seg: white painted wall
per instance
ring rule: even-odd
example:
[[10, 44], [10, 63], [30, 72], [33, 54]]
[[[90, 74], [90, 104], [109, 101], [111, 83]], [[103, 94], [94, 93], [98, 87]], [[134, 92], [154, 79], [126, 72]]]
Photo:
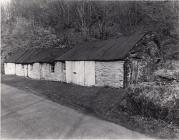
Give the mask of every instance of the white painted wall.
[[72, 83], [84, 86], [90, 86], [95, 85], [95, 62], [91, 61], [66, 61], [66, 82], [68, 83]]
[[15, 75], [15, 63], [4, 63], [4, 71], [6, 75]]
[[65, 63], [66, 67], [66, 71], [63, 69], [62, 62], [56, 62], [55, 65], [55, 72], [51, 72], [51, 65], [47, 63], [39, 64], [41, 63], [35, 63], [31, 65], [30, 64], [26, 65], [19, 64], [7, 63], [4, 65], [5, 69], [5, 74], [15, 74], [19, 76], [27, 76], [34, 79], [41, 79], [55, 81], [61, 81], [69, 83], [72, 83], [84, 86], [90, 86], [94, 85], [99, 86], [108, 86], [115, 87], [120, 88], [118, 87], [123, 87], [124, 71], [124, 61], [101, 62], [90, 61], [66, 61]]
[[45, 63], [42, 64], [41, 71], [41, 79], [55, 81], [60, 81], [65, 82], [66, 80], [65, 73], [65, 69], [64, 71], [62, 64], [63, 66], [62, 62], [57, 62], [56, 61], [55, 66], [54, 72], [51, 72], [51, 64]]
[[16, 67], [16, 75], [20, 76], [24, 76], [25, 75], [24, 68], [23, 69], [24, 65], [20, 64], [16, 64], [15, 69]]
[[28, 77], [28, 65], [26, 65], [28, 64], [24, 65], [24, 76], [27, 77]]
[[62, 62], [56, 62], [55, 65], [55, 71], [53, 72], [51, 72], [51, 65], [47, 63], [39, 64], [41, 63], [25, 64], [26, 65], [18, 64], [14, 64], [14, 66], [11, 64], [5, 64], [5, 69], [6, 73], [13, 73], [13, 69], [11, 68], [14, 68], [14, 74], [18, 75], [19, 76], [29, 77], [33, 79], [41, 79], [55, 81], [61, 81], [66, 82], [65, 70], [63, 69]]
[[32, 65], [28, 64], [28, 77], [29, 77], [33, 79], [40, 79], [40, 74], [41, 64], [39, 63], [33, 63]]

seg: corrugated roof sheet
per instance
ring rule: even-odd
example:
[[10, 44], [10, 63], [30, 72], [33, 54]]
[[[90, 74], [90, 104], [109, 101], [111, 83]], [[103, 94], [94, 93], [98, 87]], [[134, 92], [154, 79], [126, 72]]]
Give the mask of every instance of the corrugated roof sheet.
[[15, 63], [19, 63], [23, 64], [27, 63], [42, 62], [42, 63], [45, 62], [51, 63], [51, 62], [55, 61], [55, 58], [59, 57], [71, 49], [69, 48], [34, 48], [30, 49], [20, 49], [12, 53], [12, 55], [4, 62]]
[[124, 59], [129, 52], [135, 45], [145, 34], [144, 32], [136, 32], [136, 33], [130, 36], [123, 36], [117, 39], [113, 39], [101, 41], [94, 41], [81, 44], [79, 46], [75, 47], [60, 57], [55, 60], [68, 60], [68, 61], [72, 60], [76, 61], [85, 60], [89, 61], [96, 60], [102, 61], [113, 60], [119, 60]]

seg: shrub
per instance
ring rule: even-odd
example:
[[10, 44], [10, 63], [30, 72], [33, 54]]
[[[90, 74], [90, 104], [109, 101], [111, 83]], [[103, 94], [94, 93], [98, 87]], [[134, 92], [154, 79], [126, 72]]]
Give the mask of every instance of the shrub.
[[159, 86], [153, 85], [139, 84], [141, 85], [131, 87], [127, 89], [127, 94], [126, 94], [128, 113], [134, 114], [137, 115], [142, 115], [146, 117], [153, 117], [157, 119], [161, 119], [169, 122], [176, 121], [174, 122], [179, 122], [179, 94], [178, 85], [168, 86]]
[[168, 81], [173, 81], [174, 80], [179, 81], [179, 70], [173, 70], [161, 69], [159, 70], [154, 73], [157, 80], [158, 79], [162, 79], [162, 82], [164, 79]]

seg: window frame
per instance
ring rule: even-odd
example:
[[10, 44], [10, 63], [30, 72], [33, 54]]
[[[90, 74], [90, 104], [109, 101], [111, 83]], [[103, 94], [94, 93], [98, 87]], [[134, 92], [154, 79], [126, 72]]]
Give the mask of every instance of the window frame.
[[55, 73], [55, 63], [51, 63], [50, 66], [50, 71], [51, 73]]

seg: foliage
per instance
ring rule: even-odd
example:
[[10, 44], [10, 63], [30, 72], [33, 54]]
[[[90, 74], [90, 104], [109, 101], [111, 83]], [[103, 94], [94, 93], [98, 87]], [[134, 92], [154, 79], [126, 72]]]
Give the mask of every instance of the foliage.
[[178, 16], [179, 6], [178, 1], [145, 1], [141, 2], [135, 1], [96, 1], [84, 0], [80, 1], [48, 0], [12, 0], [9, 4], [1, 5], [2, 21], [2, 28], [1, 32], [2, 40], [2, 60], [14, 49], [21, 47], [47, 47], [68, 46], [72, 46], [81, 42], [99, 39], [105, 39], [116, 38], [122, 35], [129, 35], [138, 30], [156, 30], [160, 35], [160, 44], [164, 55], [168, 55], [168, 53], [177, 48], [179, 39], [178, 34]]
[[60, 34], [65, 32], [70, 29], [75, 29], [76, 32], [80, 32], [81, 35], [84, 40], [92, 38], [106, 39], [112, 36], [114, 37], [119, 34], [129, 34], [134, 31], [142, 27], [148, 28], [152, 27], [161, 32], [164, 34], [168, 33], [177, 26], [178, 19], [178, 15], [177, 13], [179, 8], [177, 1], [171, 2], [147, 2], [125, 1], [74, 1], [52, 0], [40, 0], [36, 1], [34, 0], [30, 1], [26, 0], [14, 0], [7, 6], [1, 8], [3, 13], [4, 21], [3, 23], [17, 24], [13, 21], [20, 17], [31, 21], [31, 24], [41, 26], [45, 28], [51, 28], [55, 30], [55, 34]]
[[171, 86], [172, 85], [166, 86], [168, 85], [162, 86], [158, 86], [154, 83], [149, 84], [143, 83], [136, 86], [130, 86], [132, 87], [128, 88], [127, 101], [128, 103], [127, 108], [129, 112], [130, 113], [140, 115], [142, 115], [146, 117], [153, 117], [157, 119], [161, 119], [170, 122], [178, 122], [179, 118], [178, 117], [179, 109], [178, 111], [179, 103], [179, 93], [178, 84]]

